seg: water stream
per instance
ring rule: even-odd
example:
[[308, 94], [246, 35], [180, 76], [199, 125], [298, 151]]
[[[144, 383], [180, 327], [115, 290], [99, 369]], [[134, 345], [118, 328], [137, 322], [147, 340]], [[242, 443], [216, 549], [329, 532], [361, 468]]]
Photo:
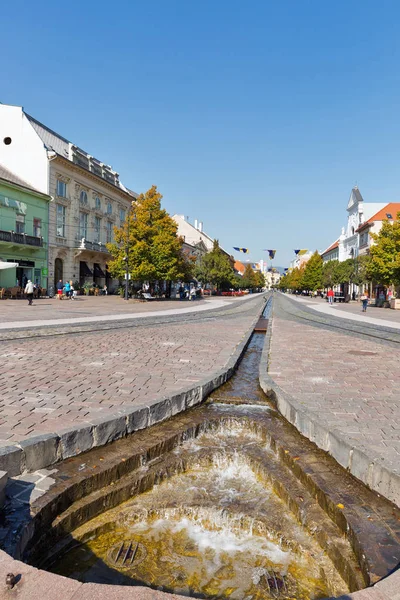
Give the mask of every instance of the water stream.
[[[349, 589], [330, 559], [311, 534], [302, 525], [274, 490], [267, 475], [268, 464], [277, 463], [277, 459], [263, 436], [245, 421], [227, 418], [172, 450], [179, 465], [189, 465], [171, 472], [161, 483], [96, 517], [73, 531], [67, 548], [48, 566], [54, 572], [88, 582], [129, 585], [146, 585], [157, 589], [200, 598], [228, 598], [234, 600], [266, 600], [272, 598], [308, 600], [346, 593]], [[246, 416], [249, 412], [267, 417], [272, 409], [258, 384], [258, 365], [265, 337], [255, 333], [235, 376], [229, 382], [213, 393], [203, 410], [205, 418], [226, 413], [235, 404], [236, 414]], [[145, 472], [152, 465], [144, 465], [140, 468]], [[268, 316], [268, 304], [263, 315]]]

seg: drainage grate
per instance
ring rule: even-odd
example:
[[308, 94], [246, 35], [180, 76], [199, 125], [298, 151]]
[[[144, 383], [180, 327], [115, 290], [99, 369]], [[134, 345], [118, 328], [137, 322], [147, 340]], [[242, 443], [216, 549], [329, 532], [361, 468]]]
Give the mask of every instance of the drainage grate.
[[146, 548], [142, 543], [132, 540], [130, 541], [124, 541], [113, 546], [109, 551], [107, 557], [107, 562], [118, 569], [125, 568], [129, 568], [137, 565], [145, 559], [147, 554]]
[[363, 356], [370, 356], [379, 354], [377, 352], [369, 351], [356, 350], [354, 351], [348, 351], [348, 354]]

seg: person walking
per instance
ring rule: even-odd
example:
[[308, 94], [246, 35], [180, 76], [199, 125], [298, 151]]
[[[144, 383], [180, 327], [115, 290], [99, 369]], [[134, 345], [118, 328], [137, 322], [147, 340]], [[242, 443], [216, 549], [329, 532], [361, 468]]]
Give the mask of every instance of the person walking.
[[333, 304], [334, 292], [332, 288], [330, 288], [327, 293], [327, 296], [329, 304], [331, 305]]
[[69, 299], [73, 296], [71, 295], [70, 294], [71, 290], [71, 286], [69, 281], [66, 281], [65, 285], [64, 286], [66, 298]]
[[27, 296], [28, 300], [28, 305], [32, 305], [33, 296], [34, 292], [34, 285], [31, 280], [28, 280], [26, 285], [24, 291]]
[[368, 303], [368, 294], [365, 292], [364, 292], [360, 299], [361, 299], [362, 305], [362, 312], [366, 312]]
[[57, 284], [57, 296], [60, 301], [62, 299], [63, 291], [63, 283], [61, 278]]

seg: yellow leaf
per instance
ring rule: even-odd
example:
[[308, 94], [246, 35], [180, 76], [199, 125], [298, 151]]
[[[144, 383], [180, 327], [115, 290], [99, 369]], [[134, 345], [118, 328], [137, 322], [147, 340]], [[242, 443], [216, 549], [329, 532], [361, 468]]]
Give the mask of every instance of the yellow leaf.
[[340, 503], [338, 503], [337, 506], [338, 508], [343, 509], [344, 509], [344, 505]]

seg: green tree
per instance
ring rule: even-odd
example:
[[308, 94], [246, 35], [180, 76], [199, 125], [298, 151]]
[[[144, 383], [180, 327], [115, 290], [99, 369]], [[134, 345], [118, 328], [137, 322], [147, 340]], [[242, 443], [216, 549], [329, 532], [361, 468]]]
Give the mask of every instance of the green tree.
[[369, 268], [371, 261], [371, 257], [368, 255], [359, 255], [354, 261], [354, 272], [352, 278], [352, 283], [356, 284], [356, 285], [360, 286], [369, 282], [370, 281], [369, 272]]
[[381, 229], [378, 234], [370, 233], [371, 237], [375, 243], [370, 248], [370, 262], [367, 267], [367, 272], [370, 279], [376, 282], [387, 286], [393, 284], [399, 287], [400, 283], [400, 213], [398, 213], [395, 222], [383, 221]]
[[256, 271], [255, 273], [256, 281], [256, 288], [260, 290], [265, 287], [265, 278], [264, 274], [260, 271]]
[[132, 206], [122, 227], [114, 229], [115, 239], [114, 243], [107, 244], [107, 248], [112, 256], [112, 260], [108, 264], [109, 271], [115, 277], [122, 279], [126, 271], [126, 262], [128, 262], [128, 269], [132, 280], [140, 282], [148, 281], [152, 284], [157, 281], [165, 281], [169, 282], [187, 278], [192, 268], [192, 264], [187, 260], [182, 251], [183, 239], [177, 236], [177, 224], [161, 206], [162, 195], [158, 192], [156, 186], [152, 186], [145, 194], [141, 194], [137, 200], [132, 202]]
[[255, 271], [253, 269], [250, 264], [246, 264], [242, 279], [242, 287], [245, 289], [255, 289], [257, 286], [257, 279]]
[[196, 269], [196, 277], [205, 284], [210, 284], [214, 286], [219, 290], [232, 286], [235, 281], [235, 272], [228, 257], [221, 249], [217, 240], [214, 240], [213, 249], [202, 257], [199, 264]]
[[331, 260], [324, 263], [322, 269], [322, 284], [324, 288], [331, 287], [340, 283], [339, 262], [338, 260]]
[[306, 290], [314, 291], [322, 287], [322, 273], [323, 261], [321, 255], [316, 251], [306, 263], [303, 276], [301, 280], [301, 287]]

